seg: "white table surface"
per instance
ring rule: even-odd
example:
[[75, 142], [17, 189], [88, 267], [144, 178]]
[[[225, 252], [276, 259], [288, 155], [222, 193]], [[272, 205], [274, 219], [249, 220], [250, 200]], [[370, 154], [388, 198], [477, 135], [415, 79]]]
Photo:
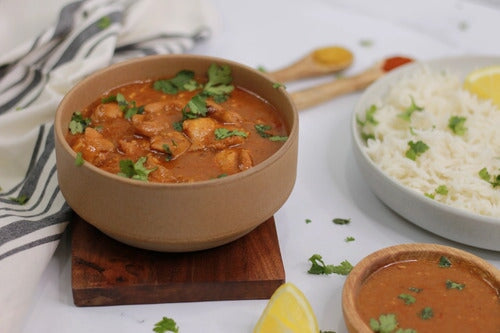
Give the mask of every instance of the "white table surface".
[[[234, 1], [214, 0], [213, 4], [220, 18], [219, 28], [209, 40], [196, 47], [192, 52], [227, 58], [255, 67], [262, 66], [269, 70], [277, 69], [297, 59], [313, 48], [329, 45], [342, 45], [354, 51], [356, 61], [346, 74], [355, 73], [388, 56], [399, 54], [408, 55], [422, 60], [445, 56], [472, 54], [500, 55], [497, 33], [500, 29], [500, 2], [493, 0], [474, 1], [470, 0], [413, 1], [399, 0], [372, 1], [368, 0], [272, 0]], [[349, 128], [353, 107], [361, 93], [354, 93], [331, 101], [300, 113], [299, 161], [296, 185], [289, 199], [275, 216], [287, 281], [293, 282], [305, 293], [315, 312], [321, 329], [346, 332], [341, 309], [341, 293], [345, 277], [336, 275], [318, 276], [308, 274], [310, 256], [315, 253], [321, 254], [327, 263], [337, 264], [346, 259], [355, 264], [367, 255], [381, 248], [401, 243], [425, 242], [449, 245], [472, 252], [500, 268], [500, 252], [487, 251], [452, 242], [423, 230], [397, 215], [376, 198], [365, 182], [353, 158]], [[72, 301], [70, 274], [70, 240], [66, 234], [44, 274], [37, 289], [30, 312], [25, 321], [24, 332], [134, 332], [152, 332], [155, 323], [165, 316], [175, 319], [182, 332], [251, 332], [266, 304], [266, 300], [208, 302], [98, 307], [76, 307]], [[292, 91], [325, 79], [316, 79], [287, 84], [287, 90]], [[335, 217], [351, 218], [351, 224], [344, 226], [335, 225], [331, 221]], [[354, 236], [356, 241], [345, 243], [346, 236]]]

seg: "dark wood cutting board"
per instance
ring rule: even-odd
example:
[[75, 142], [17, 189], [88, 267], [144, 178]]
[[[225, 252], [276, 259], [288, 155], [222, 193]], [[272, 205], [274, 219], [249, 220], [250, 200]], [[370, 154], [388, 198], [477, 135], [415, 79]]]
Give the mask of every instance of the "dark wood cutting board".
[[113, 240], [77, 216], [72, 229], [72, 287], [74, 303], [78, 306], [95, 306], [129, 304], [144, 304], [178, 302], [222, 300], [267, 299], [285, 280], [285, 274], [276, 231], [274, 218], [272, 217], [247, 235], [231, 243], [213, 249], [189, 253], [162, 253], [135, 248]]

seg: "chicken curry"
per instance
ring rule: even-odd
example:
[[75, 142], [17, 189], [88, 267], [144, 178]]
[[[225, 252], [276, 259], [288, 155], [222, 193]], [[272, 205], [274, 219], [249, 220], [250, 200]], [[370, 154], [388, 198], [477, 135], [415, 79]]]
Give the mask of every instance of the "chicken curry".
[[219, 178], [246, 170], [268, 158], [281, 147], [287, 139], [287, 128], [281, 116], [271, 104], [253, 93], [232, 84], [230, 67], [213, 64], [208, 68], [207, 78], [195, 78], [193, 71], [182, 70], [173, 78], [135, 82], [118, 87], [104, 94], [84, 109], [73, 114], [66, 137], [69, 144], [77, 154], [76, 164], [90, 163], [106, 171], [126, 177], [150, 182], [171, 183], [191, 182]]

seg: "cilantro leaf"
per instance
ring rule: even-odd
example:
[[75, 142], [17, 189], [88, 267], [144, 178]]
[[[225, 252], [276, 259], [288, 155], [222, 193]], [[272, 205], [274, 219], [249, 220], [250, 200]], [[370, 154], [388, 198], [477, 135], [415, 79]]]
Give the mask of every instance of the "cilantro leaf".
[[457, 283], [453, 281], [449, 280], [447, 280], [446, 283], [446, 288], [448, 289], [452, 289], [463, 290], [465, 288], [465, 284]]
[[350, 223], [351, 219], [349, 218], [345, 219], [347, 218], [335, 218], [331, 221], [335, 224], [340, 225], [345, 225]]
[[405, 154], [406, 157], [414, 161], [415, 161], [417, 157], [421, 155], [430, 148], [429, 147], [429, 146], [422, 141], [416, 141], [418, 142], [409, 141], [408, 144], [410, 148], [408, 150]]
[[373, 318], [371, 318], [369, 323], [371, 328], [374, 332], [385, 333], [390, 333], [394, 331], [397, 327], [398, 323], [396, 319], [396, 315], [391, 313], [389, 314], [383, 314], [379, 316], [378, 320]]
[[500, 174], [492, 176], [488, 171], [486, 167], [479, 171], [479, 175], [481, 179], [486, 181], [490, 183], [495, 189], [496, 186], [500, 186]]
[[355, 238], [351, 236], [349, 236], [345, 238], [345, 242], [350, 242], [355, 241]]
[[377, 125], [378, 125], [378, 121], [376, 120], [374, 116], [376, 112], [378, 109], [376, 105], [372, 104], [370, 107], [365, 110], [365, 121], [363, 121], [358, 117], [356, 117], [356, 120], [359, 125], [364, 126], [368, 124]]
[[452, 130], [454, 134], [462, 136], [465, 134], [467, 129], [464, 124], [465, 124], [466, 118], [464, 117], [453, 116], [449, 118], [448, 127]]
[[276, 89], [280, 88], [281, 86], [284, 89], [286, 89], [286, 86], [282, 83], [277, 82], [273, 83], [272, 87]]
[[309, 274], [314, 274], [319, 275], [323, 274], [328, 275], [332, 273], [342, 275], [348, 275], [353, 268], [353, 267], [346, 259], [337, 266], [333, 265], [326, 265], [322, 259], [322, 256], [318, 254], [315, 254], [308, 259], [312, 264], [310, 269], [308, 271]]
[[77, 166], [81, 166], [83, 165], [85, 160], [83, 159], [82, 152], [78, 152], [76, 155], [75, 160], [75, 165]]
[[410, 305], [414, 303], [415, 303], [416, 300], [414, 296], [407, 294], [403, 293], [399, 295], [398, 294], [398, 298], [403, 300], [406, 305]]
[[124, 95], [120, 93], [115, 94], [117, 95], [112, 95], [102, 98], [101, 101], [103, 104], [116, 102], [124, 114], [124, 119], [130, 119], [133, 115], [138, 114], [142, 114], [144, 111], [144, 106], [137, 106], [135, 101], [127, 101]]
[[194, 96], [193, 96], [186, 106], [184, 107], [182, 111], [184, 121], [186, 119], [193, 119], [206, 116], [208, 111], [206, 104], [206, 97], [202, 94], [198, 94]]
[[147, 181], [149, 173], [150, 173], [157, 169], [157, 167], [151, 169], [147, 169], [144, 165], [148, 157], [143, 156], [138, 159], [135, 163], [131, 159], [120, 160], [119, 164], [121, 172], [117, 174], [124, 177], [143, 181]]
[[424, 320], [428, 320], [432, 318], [434, 315], [433, 311], [431, 307], [426, 307], [422, 309], [419, 314], [420, 318]]
[[193, 91], [199, 88], [199, 85], [194, 78], [194, 72], [189, 70], [182, 70], [177, 73], [175, 77], [171, 79], [166, 79], [158, 80], [153, 83], [153, 88], [164, 93], [169, 94], [176, 94], [180, 91]]
[[410, 96], [411, 101], [411, 105], [407, 108], [400, 114], [397, 116], [404, 120], [410, 122], [411, 116], [415, 111], [422, 111], [423, 109], [423, 107], [418, 106], [415, 102], [412, 96]]
[[22, 194], [21, 194], [17, 197], [11, 197], [9, 198], [11, 201], [16, 203], [20, 205], [24, 205], [29, 201], [30, 197], [26, 195]]
[[288, 136], [280, 136], [272, 135], [272, 134], [268, 132], [273, 128], [269, 125], [263, 124], [255, 124], [254, 127], [256, 131], [262, 138], [266, 138], [270, 140], [271, 141], [286, 141], [288, 138]]
[[103, 16], [97, 23], [98, 28], [102, 30], [106, 29], [107, 28], [111, 25], [112, 22], [109, 16]]
[[203, 88], [203, 92], [213, 98], [215, 102], [219, 103], [223, 102], [227, 99], [229, 94], [234, 90], [234, 86], [231, 84], [232, 80], [231, 69], [228, 65], [223, 65], [219, 66], [215, 64], [211, 64], [209, 67], [207, 72], [208, 76], [208, 81]]
[[69, 129], [72, 135], [73, 134], [79, 134], [84, 132], [86, 127], [88, 127], [91, 123], [91, 119], [89, 118], [83, 118], [81, 112], [74, 112], [72, 115], [71, 120], [69, 124]]
[[163, 333], [170, 332], [177, 333], [179, 332], [179, 328], [174, 320], [170, 318], [164, 317], [163, 316], [162, 320], [156, 323], [153, 329], [154, 332], [159, 333]]
[[452, 264], [450, 260], [446, 257], [445, 256], [441, 256], [438, 263], [439, 267], [444, 268], [448, 268], [452, 266]]
[[224, 128], [216, 128], [214, 132], [216, 140], [221, 140], [234, 136], [238, 136], [246, 138], [248, 135], [246, 132], [238, 130], [231, 130]]

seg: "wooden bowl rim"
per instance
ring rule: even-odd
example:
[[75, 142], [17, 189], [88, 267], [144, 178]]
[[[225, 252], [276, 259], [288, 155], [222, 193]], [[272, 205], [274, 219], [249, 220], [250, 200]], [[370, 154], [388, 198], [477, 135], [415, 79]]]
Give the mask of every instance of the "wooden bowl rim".
[[376, 251], [361, 260], [353, 269], [349, 274], [344, 284], [342, 295], [342, 308], [344, 320], [349, 332], [372, 332], [368, 324], [364, 322], [357, 311], [356, 297], [360, 287], [369, 276], [379, 269], [389, 264], [406, 260], [416, 260], [420, 258], [433, 258], [444, 255], [452, 260], [458, 260], [467, 264], [475, 268], [478, 272], [482, 273], [484, 278], [491, 283], [493, 287], [500, 291], [500, 270], [485, 260], [471, 253], [453, 247], [442, 245], [426, 243], [413, 243], [390, 246]]

